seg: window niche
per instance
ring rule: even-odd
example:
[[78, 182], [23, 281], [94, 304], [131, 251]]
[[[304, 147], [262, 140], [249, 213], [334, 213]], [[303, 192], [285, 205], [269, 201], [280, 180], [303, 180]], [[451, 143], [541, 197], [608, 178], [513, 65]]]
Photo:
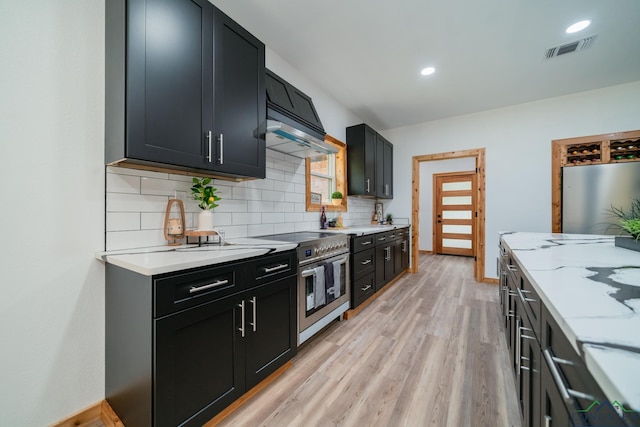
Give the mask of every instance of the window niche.
[[[306, 162], [306, 211], [320, 211], [323, 205], [326, 211], [343, 212], [347, 211], [346, 157], [346, 144], [326, 134], [325, 142], [334, 146], [340, 150], [336, 154], [324, 156], [312, 159], [307, 157]], [[342, 193], [343, 197], [338, 204], [334, 204], [330, 197], [332, 193], [336, 191]], [[321, 202], [317, 202], [317, 196], [312, 199], [312, 193], [316, 194], [321, 194]]]

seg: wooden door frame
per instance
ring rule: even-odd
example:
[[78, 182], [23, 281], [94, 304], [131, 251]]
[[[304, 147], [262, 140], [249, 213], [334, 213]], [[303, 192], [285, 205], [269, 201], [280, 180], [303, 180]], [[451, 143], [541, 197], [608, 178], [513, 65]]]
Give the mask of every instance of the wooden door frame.
[[411, 273], [418, 273], [419, 206], [420, 188], [420, 163], [428, 161], [444, 160], [471, 157], [475, 158], [477, 178], [476, 201], [478, 214], [475, 233], [476, 250], [476, 254], [474, 265], [474, 277], [476, 281], [483, 282], [488, 282], [485, 276], [485, 165], [485, 148], [472, 149], [426, 155], [412, 156], [412, 252]]
[[[437, 253], [436, 249], [437, 245], [437, 222], [436, 218], [437, 214], [437, 206], [435, 201], [437, 188], [436, 187], [436, 177], [465, 176], [465, 175], [476, 176], [476, 189], [477, 187], [477, 173], [474, 171], [461, 171], [457, 172], [451, 172], [437, 173], [432, 175], [433, 179], [432, 180], [433, 187], [432, 196], [432, 220], [433, 224], [432, 243], [432, 253]], [[476, 233], [473, 233], [473, 247], [472, 245], [473, 256], [477, 256], [477, 246], [475, 236]], [[472, 212], [477, 211], [477, 201], [475, 197], [472, 203]], [[477, 229], [477, 218], [472, 215], [473, 229]], [[477, 191], [476, 196], [477, 198]]]

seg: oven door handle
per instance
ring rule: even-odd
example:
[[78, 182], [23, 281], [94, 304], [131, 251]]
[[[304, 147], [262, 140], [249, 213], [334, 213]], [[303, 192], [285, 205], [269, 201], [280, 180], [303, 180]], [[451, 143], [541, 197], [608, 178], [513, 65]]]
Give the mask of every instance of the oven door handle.
[[[315, 274], [315, 268], [310, 269], [304, 270], [299, 274], [304, 278], [305, 277], [314, 276]], [[346, 257], [344, 258], [336, 261], [340, 264], [344, 264], [348, 261], [348, 257]]]

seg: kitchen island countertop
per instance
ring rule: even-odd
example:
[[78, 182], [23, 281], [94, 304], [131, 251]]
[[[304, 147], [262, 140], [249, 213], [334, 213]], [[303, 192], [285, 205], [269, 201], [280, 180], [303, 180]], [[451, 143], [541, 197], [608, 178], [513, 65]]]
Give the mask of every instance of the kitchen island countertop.
[[501, 238], [524, 269], [524, 273], [536, 289], [541, 299], [578, 354], [582, 356], [587, 367], [610, 401], [626, 402], [634, 411], [640, 411], [640, 320], [640, 253], [614, 246], [614, 236], [517, 232], [501, 234]]

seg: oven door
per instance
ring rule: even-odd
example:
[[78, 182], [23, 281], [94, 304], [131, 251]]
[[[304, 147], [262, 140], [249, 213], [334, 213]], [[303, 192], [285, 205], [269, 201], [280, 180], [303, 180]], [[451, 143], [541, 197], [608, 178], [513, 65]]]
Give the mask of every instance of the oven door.
[[[349, 264], [349, 253], [339, 255], [315, 262], [300, 267], [298, 293], [299, 297], [298, 312], [298, 339], [300, 344], [311, 335], [321, 329], [349, 308], [350, 301]], [[326, 271], [329, 267], [333, 273], [333, 281], [331, 282], [331, 273]], [[310, 334], [309, 329], [315, 325], [315, 330]], [[339, 287], [339, 295], [337, 292]]]

